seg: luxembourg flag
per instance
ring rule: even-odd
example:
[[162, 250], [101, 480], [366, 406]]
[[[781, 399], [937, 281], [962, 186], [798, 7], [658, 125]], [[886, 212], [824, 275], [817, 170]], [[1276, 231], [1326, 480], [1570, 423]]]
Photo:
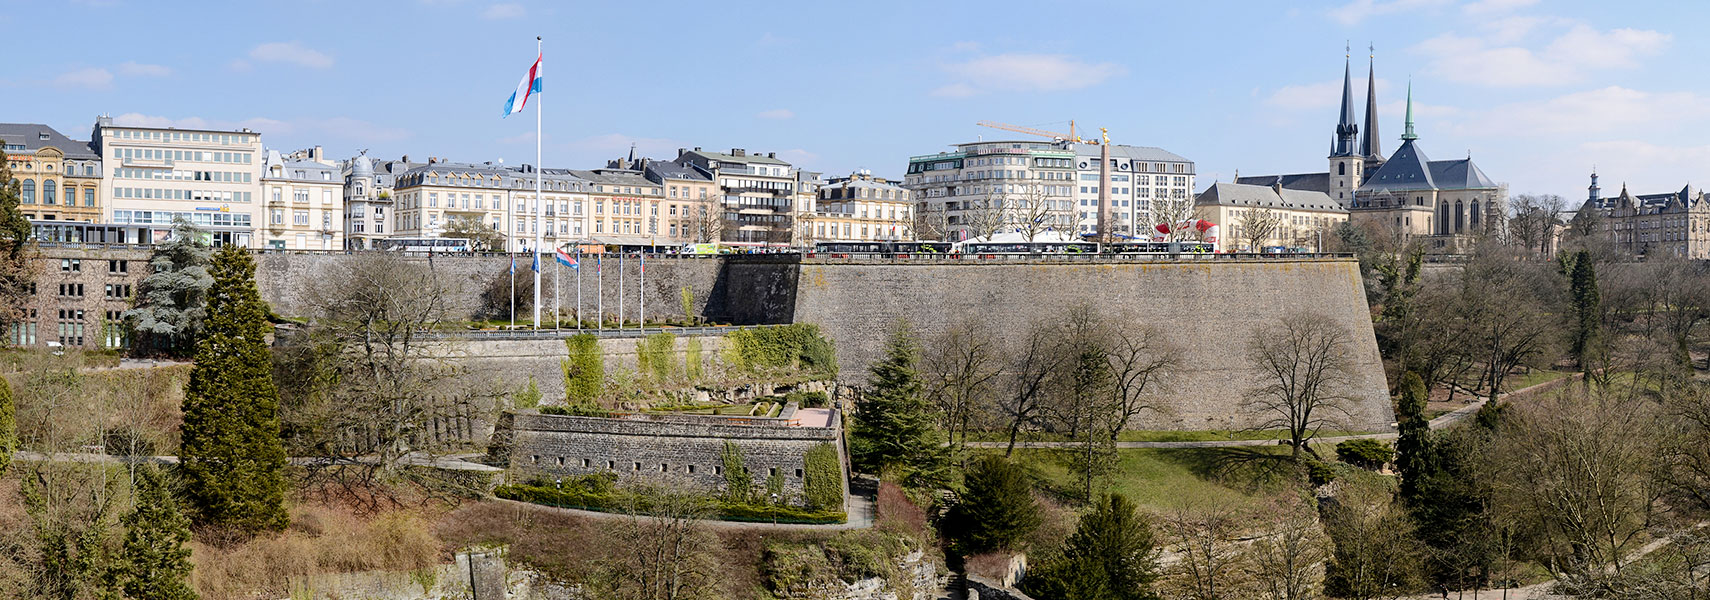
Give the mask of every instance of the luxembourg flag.
[[537, 55], [537, 60], [533, 64], [524, 79], [520, 82], [512, 96], [506, 101], [505, 112], [506, 117], [522, 111], [533, 94], [539, 94], [542, 90], [542, 55]]
[[558, 248], [555, 253], [556, 259], [559, 264], [573, 269], [574, 270], [579, 270], [579, 262], [562, 248]]

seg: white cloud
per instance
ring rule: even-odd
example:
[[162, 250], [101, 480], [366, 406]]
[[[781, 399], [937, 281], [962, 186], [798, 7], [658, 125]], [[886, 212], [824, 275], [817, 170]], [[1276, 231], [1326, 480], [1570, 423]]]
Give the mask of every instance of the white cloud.
[[[1281, 108], [1293, 110], [1334, 109], [1340, 100], [1342, 88], [1342, 80], [1331, 80], [1316, 83], [1283, 86], [1275, 91], [1266, 99], [1267, 103]], [[1365, 78], [1351, 80], [1357, 109], [1363, 110], [1365, 93], [1367, 86]], [[1377, 78], [1376, 83], [1379, 99], [1386, 97], [1390, 85], [1387, 79]]]
[[1710, 97], [1690, 92], [1648, 92], [1617, 86], [1571, 93], [1542, 101], [1511, 103], [1495, 107], [1459, 124], [1456, 130], [1466, 134], [1516, 136], [1567, 136], [1582, 137], [1608, 133], [1666, 135], [1684, 124], [1710, 118]]
[[1477, 0], [1463, 5], [1463, 11], [1469, 15], [1482, 16], [1505, 13], [1521, 8], [1537, 4], [1539, 0]]
[[1068, 55], [1010, 53], [980, 57], [943, 66], [956, 81], [933, 90], [930, 95], [942, 97], [965, 97], [993, 91], [1031, 92], [1046, 92], [1076, 90], [1093, 86], [1126, 73], [1126, 69], [1117, 63], [1090, 63]]
[[67, 88], [81, 88], [95, 90], [106, 89], [110, 87], [114, 78], [111, 72], [104, 68], [90, 67], [64, 73], [54, 78], [52, 82], [56, 87]]
[[299, 42], [272, 42], [260, 44], [252, 49], [248, 55], [250, 59], [266, 62], [281, 62], [311, 68], [321, 69], [329, 68], [334, 64], [334, 60], [331, 56], [304, 46]]
[[1370, 17], [1421, 9], [1438, 7], [1447, 4], [1449, 0], [1391, 0], [1387, 1], [1371, 0], [1354, 0], [1349, 3], [1329, 11], [1330, 18], [1344, 25], [1356, 25]]
[[784, 120], [795, 118], [795, 113], [790, 110], [782, 108], [761, 111], [756, 116], [763, 119]]
[[168, 67], [160, 65], [138, 63], [130, 61], [120, 64], [117, 68], [120, 74], [128, 76], [147, 76], [162, 77], [172, 75], [172, 70]]
[[522, 5], [515, 3], [499, 3], [488, 7], [482, 14], [482, 18], [489, 20], [494, 20], [513, 19], [522, 17], [527, 13]]
[[1619, 29], [1600, 31], [1583, 24], [1575, 24], [1539, 50], [1513, 45], [1500, 45], [1493, 42], [1518, 29], [1530, 30], [1541, 22], [1514, 22], [1486, 37], [1475, 37], [1446, 33], [1423, 41], [1411, 50], [1430, 59], [1429, 70], [1434, 74], [1455, 82], [1504, 87], [1561, 85], [1585, 80], [1590, 70], [1629, 68], [1639, 64], [1639, 59], [1659, 53], [1672, 39], [1671, 35], [1649, 30]]

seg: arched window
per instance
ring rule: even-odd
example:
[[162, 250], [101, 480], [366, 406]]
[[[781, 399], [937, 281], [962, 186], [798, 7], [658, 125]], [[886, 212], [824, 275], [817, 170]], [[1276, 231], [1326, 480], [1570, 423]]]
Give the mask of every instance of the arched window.
[[1439, 203], [1437, 211], [1437, 226], [1436, 234], [1440, 235], [1449, 233], [1449, 208], [1446, 200]]
[[55, 204], [57, 197], [57, 189], [55, 180], [45, 180], [43, 183], [43, 204]]
[[25, 179], [21, 186], [21, 203], [26, 204], [35, 204], [35, 192], [36, 186], [33, 179]]
[[1459, 233], [1463, 232], [1465, 227], [1465, 217], [1464, 206], [1462, 201], [1457, 200], [1454, 206], [1454, 232]]
[[1470, 214], [1469, 221], [1472, 227], [1476, 230], [1479, 226], [1481, 221], [1480, 208], [1480, 202], [1475, 199], [1470, 203]]

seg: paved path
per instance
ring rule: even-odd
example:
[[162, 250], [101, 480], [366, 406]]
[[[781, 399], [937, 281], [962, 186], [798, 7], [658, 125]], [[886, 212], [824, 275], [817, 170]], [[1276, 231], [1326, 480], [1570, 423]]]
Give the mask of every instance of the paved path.
[[[1115, 444], [1119, 448], [1157, 448], [1168, 449], [1246, 447], [1280, 445], [1288, 443], [1283, 439], [1258, 439], [1253, 440], [1167, 441], [1120, 441]], [[1487, 403], [1489, 399], [1480, 399], [1460, 408], [1432, 419], [1429, 424], [1431, 429], [1440, 429], [1462, 421], [1472, 416]], [[1396, 432], [1375, 433], [1312, 438], [1314, 443], [1336, 443], [1356, 439], [1394, 440], [1399, 436]], [[1050, 448], [1073, 447], [1076, 442], [1058, 441], [1016, 441], [1016, 448]], [[1517, 394], [1526, 394], [1546, 386], [1557, 385], [1558, 379], [1501, 394], [1500, 398], [1506, 399]], [[1009, 442], [993, 442], [969, 442], [966, 446], [982, 448], [1006, 448]], [[1570, 380], [1578, 378], [1582, 375], [1576, 373], [1569, 376]]]

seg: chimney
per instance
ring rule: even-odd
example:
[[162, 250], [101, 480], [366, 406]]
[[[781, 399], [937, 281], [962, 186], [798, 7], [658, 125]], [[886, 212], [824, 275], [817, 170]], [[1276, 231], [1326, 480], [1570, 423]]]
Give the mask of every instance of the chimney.
[[703, 149], [700, 147], [694, 147], [694, 151], [699, 152]]
[[323, 160], [323, 146], [317, 145], [313, 147], [311, 159], [318, 162]]
[[738, 148], [734, 148], [730, 151], [733, 156], [742, 157], [746, 156], [746, 152], [745, 149]]
[[686, 154], [688, 150], [685, 148], [677, 148], [677, 157], [680, 158]]
[[409, 163], [410, 161], [409, 156], [407, 155], [402, 155], [400, 161], [401, 162], [405, 163]]
[[768, 158], [776, 158], [776, 153], [774, 152], [768, 152], [767, 155]]

